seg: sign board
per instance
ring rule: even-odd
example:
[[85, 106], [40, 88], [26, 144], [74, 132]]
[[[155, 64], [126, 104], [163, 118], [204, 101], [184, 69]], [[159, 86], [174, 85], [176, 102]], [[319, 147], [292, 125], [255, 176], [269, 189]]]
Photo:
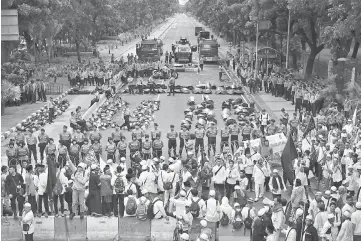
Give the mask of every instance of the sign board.
[[74, 217], [74, 218], [70, 220], [69, 218], [65, 217], [57, 217], [59, 218], [55, 218], [55, 236], [56, 240], [71, 241], [86, 241], [87, 221], [87, 219], [81, 219], [78, 217]]
[[54, 217], [52, 216], [47, 217], [49, 218], [42, 217], [33, 219], [35, 220], [34, 229], [34, 241], [40, 241], [38, 240], [45, 241], [49, 241], [54, 240], [55, 236], [55, 232]]
[[[266, 138], [269, 142], [269, 146], [273, 148], [273, 152], [274, 154], [278, 153], [280, 157], [282, 153], [285, 146], [287, 142], [287, 140], [286, 136], [282, 133], [278, 133], [278, 134], [267, 136], [266, 137]], [[260, 143], [260, 139], [253, 139], [255, 140], [250, 140], [250, 147], [259, 147]]]
[[18, 15], [18, 11], [16, 10], [11, 9], [7, 9], [5, 10], [1, 10], [1, 41], [18, 41], [19, 39], [19, 34]]
[[258, 29], [261, 30], [267, 30], [271, 28], [272, 24], [269, 20], [263, 20], [265, 21], [260, 21], [258, 24]]
[[150, 240], [151, 230], [151, 220], [147, 219], [143, 221], [140, 220], [135, 217], [122, 217], [124, 218], [119, 218], [119, 240], [124, 241], [133, 241], [137, 240], [142, 241], [148, 241]]

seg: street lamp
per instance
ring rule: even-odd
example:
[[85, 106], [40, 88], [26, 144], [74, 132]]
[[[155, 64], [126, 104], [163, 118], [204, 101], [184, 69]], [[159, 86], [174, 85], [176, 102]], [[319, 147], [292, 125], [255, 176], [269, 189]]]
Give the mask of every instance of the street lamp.
[[289, 53], [290, 37], [290, 30], [291, 16], [291, 12], [289, 8], [288, 7], [289, 12], [288, 17], [288, 27], [287, 42], [286, 58], [286, 69], [288, 69], [289, 57]]

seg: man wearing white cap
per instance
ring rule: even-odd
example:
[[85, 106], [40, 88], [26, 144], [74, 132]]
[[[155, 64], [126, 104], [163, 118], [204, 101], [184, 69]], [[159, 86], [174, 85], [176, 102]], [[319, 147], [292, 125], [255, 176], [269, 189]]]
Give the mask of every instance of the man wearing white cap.
[[319, 212], [316, 216], [314, 220], [314, 225], [318, 232], [319, 237], [320, 236], [322, 229], [324, 225], [328, 219], [328, 213], [325, 209], [325, 207], [324, 203], [319, 203]]
[[209, 241], [209, 237], [205, 234], [204, 233], [200, 234], [199, 239], [198, 237], [197, 241]]
[[157, 187], [155, 183], [156, 177], [154, 173], [149, 171], [149, 167], [145, 165], [143, 167], [142, 165], [142, 170], [143, 170], [139, 177], [138, 181], [141, 186], [141, 189], [145, 189], [148, 190], [149, 193], [157, 194]]
[[201, 234], [206, 234], [210, 240], [211, 238], [212, 240], [212, 229], [211, 229], [208, 227], [206, 226], [208, 225], [207, 221], [203, 219], [203, 220], [200, 221], [201, 229]]
[[255, 185], [255, 202], [257, 202], [259, 198], [262, 198], [264, 194], [264, 191], [265, 175], [267, 173], [267, 169], [264, 165], [262, 161], [258, 161], [256, 165], [254, 166], [252, 178], [254, 179]]
[[320, 238], [330, 241], [335, 241], [337, 236], [337, 233], [333, 233], [332, 228], [335, 221], [335, 215], [333, 214], [328, 214], [327, 220], [323, 226], [322, 230], [320, 232]]
[[353, 226], [351, 220], [351, 214], [349, 211], [345, 211], [344, 213], [343, 211], [343, 221], [339, 232], [336, 240], [339, 241], [352, 241], [353, 239]]
[[[183, 216], [185, 213], [185, 206], [188, 200], [186, 198], [187, 193], [183, 190], [182, 189], [176, 197], [171, 197], [170, 200], [169, 206], [169, 210], [168, 212], [176, 216]], [[175, 207], [175, 212], [173, 212], [173, 207]]]
[[361, 241], [361, 202], [357, 202], [356, 205], [356, 212], [354, 212], [351, 216], [351, 221], [353, 225], [354, 230], [353, 235], [353, 240], [356, 241]]
[[219, 221], [220, 217], [220, 209], [219, 202], [215, 199], [216, 193], [213, 189], [209, 193], [209, 198], [206, 202], [207, 207], [207, 211], [205, 217], [205, 218], [208, 222], [212, 222], [215, 223]]
[[314, 219], [318, 213], [319, 212], [318, 205], [319, 202], [323, 200], [321, 200], [322, 196], [322, 192], [316, 192], [315, 197], [310, 203], [309, 209], [308, 212], [313, 218]]
[[281, 197], [282, 191], [286, 191], [287, 189], [285, 185], [284, 181], [280, 176], [277, 169], [274, 169], [273, 171], [273, 175], [271, 179], [270, 180], [269, 185], [270, 189], [272, 192], [273, 198], [278, 197], [276, 196]]
[[180, 241], [189, 241], [189, 235], [186, 233], [182, 233], [180, 237]]
[[[31, 209], [31, 204], [29, 203], [25, 203], [24, 206], [24, 210], [22, 214], [22, 219], [21, 224], [23, 229], [23, 233], [26, 241], [33, 241], [34, 227], [35, 223], [34, 219], [34, 215]], [[28, 227], [25, 229], [23, 228]], [[14, 231], [13, 231], [11, 232], [16, 232]]]
[[301, 238], [302, 236], [302, 241], [318, 241], [319, 239], [317, 230], [313, 225], [313, 218], [311, 215], [307, 215], [305, 219], [305, 226], [302, 232]]
[[165, 164], [165, 165], [162, 167], [167, 168], [164, 172], [162, 169], [161, 173], [160, 178], [162, 182], [161, 183], [163, 187], [164, 191], [164, 204], [168, 204], [167, 203], [171, 197], [173, 197], [175, 194], [176, 185], [179, 181], [179, 175], [174, 172], [174, 165], [169, 165], [169, 166]]
[[252, 228], [252, 241], [262, 241], [264, 240], [265, 232], [265, 227], [263, 223], [262, 218], [265, 213], [265, 209], [263, 208], [261, 208], [258, 212], [257, 216], [254, 220]]
[[224, 197], [225, 183], [226, 178], [227, 180], [227, 175], [225, 166], [222, 164], [222, 160], [220, 159], [219, 158], [216, 162], [216, 165], [214, 166], [212, 170], [213, 174], [213, 178], [214, 186], [218, 201], [219, 200]]

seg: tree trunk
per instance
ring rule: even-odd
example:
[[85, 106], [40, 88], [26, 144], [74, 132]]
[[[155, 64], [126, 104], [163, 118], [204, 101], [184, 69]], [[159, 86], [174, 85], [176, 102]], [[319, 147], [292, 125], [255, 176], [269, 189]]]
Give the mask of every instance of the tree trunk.
[[2, 117], [5, 113], [5, 102], [2, 102], [1, 100], [1, 115]]
[[356, 41], [355, 42], [353, 50], [352, 55], [351, 57], [355, 59], [357, 57], [358, 51], [360, 44], [360, 42]]
[[313, 48], [312, 47], [311, 52], [308, 58], [305, 72], [305, 78], [311, 76], [313, 71], [313, 68], [315, 60], [317, 53], [317, 51]]
[[297, 61], [297, 51], [290, 51], [290, 55], [292, 56], [292, 67], [294, 70], [298, 70]]
[[302, 51], [306, 51], [306, 41], [301, 38], [301, 45]]
[[79, 42], [77, 38], [75, 38], [75, 42], [77, 55], [78, 62], [81, 63], [80, 48]]

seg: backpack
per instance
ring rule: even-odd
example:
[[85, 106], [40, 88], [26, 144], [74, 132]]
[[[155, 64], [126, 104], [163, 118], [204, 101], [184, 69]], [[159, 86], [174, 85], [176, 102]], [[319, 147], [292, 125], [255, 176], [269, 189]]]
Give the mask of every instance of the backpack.
[[241, 211], [236, 211], [234, 220], [233, 225], [233, 229], [238, 230], [242, 227], [243, 224]]
[[128, 197], [128, 200], [126, 206], [126, 213], [129, 215], [135, 215], [137, 210], [137, 205], [136, 201], [134, 197]]
[[62, 191], [63, 191], [63, 187], [61, 183], [59, 178], [60, 174], [60, 170], [58, 174], [57, 173], [56, 181], [55, 185], [53, 189], [53, 195], [61, 195]]
[[[173, 184], [175, 177], [176, 174], [175, 173], [171, 182], [163, 182], [163, 186], [164, 190], [169, 190], [173, 189]], [[163, 181], [163, 178], [162, 179]]]
[[199, 203], [200, 199], [201, 200], [200, 198], [196, 201], [193, 200], [193, 197], [191, 200], [192, 202], [190, 208], [190, 212], [193, 216], [193, 218], [195, 218], [199, 217], [200, 208]]
[[251, 210], [249, 207], [248, 215], [246, 219], [244, 221], [245, 229], [252, 229], [252, 226], [253, 220], [250, 216], [250, 212]]
[[124, 192], [125, 188], [125, 184], [123, 178], [119, 176], [118, 175], [115, 181], [114, 186], [114, 187], [116, 194], [120, 194]]
[[[150, 219], [154, 219], [154, 218], [156, 214], [154, 214], [154, 205], [157, 201], [161, 201], [158, 199], [156, 199], [156, 200], [149, 204], [147, 211], [147, 217]], [[159, 212], [158, 210], [157, 214]]]
[[229, 218], [227, 214], [223, 212], [222, 218], [221, 218], [220, 222], [221, 226], [227, 226], [229, 223]]
[[140, 220], [146, 220], [147, 218], [147, 210], [145, 202], [143, 202], [141, 201], [137, 207], [136, 212], [136, 218]]

